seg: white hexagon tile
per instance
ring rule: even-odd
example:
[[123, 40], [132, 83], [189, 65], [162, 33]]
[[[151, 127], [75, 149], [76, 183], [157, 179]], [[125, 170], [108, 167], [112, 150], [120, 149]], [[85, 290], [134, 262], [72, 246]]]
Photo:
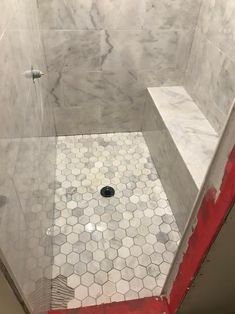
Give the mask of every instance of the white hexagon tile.
[[[166, 196], [156, 170], [151, 160], [149, 151], [141, 133], [117, 133], [111, 134], [59, 137], [57, 147], [57, 180], [56, 185], [54, 239], [53, 292], [52, 308], [69, 308], [92, 305], [159, 295], [168, 272], [180, 239], [180, 234]], [[112, 186], [115, 190], [115, 195], [110, 198], [104, 198], [100, 193], [101, 188], [107, 185]]]

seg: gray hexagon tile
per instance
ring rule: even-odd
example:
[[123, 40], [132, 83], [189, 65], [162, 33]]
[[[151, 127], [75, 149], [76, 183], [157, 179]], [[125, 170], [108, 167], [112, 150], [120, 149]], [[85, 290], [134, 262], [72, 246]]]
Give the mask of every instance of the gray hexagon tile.
[[[179, 243], [180, 235], [176, 222], [156, 170], [151, 160], [149, 152], [141, 133], [116, 133], [111, 134], [58, 137], [57, 152], [57, 170], [55, 204], [55, 224], [53, 229], [54, 253], [53, 291], [62, 290], [66, 297], [57, 297], [53, 293], [52, 308], [71, 308], [146, 297], [160, 294], [162, 288]], [[100, 195], [101, 187], [111, 185], [115, 190], [115, 197], [105, 198]]]

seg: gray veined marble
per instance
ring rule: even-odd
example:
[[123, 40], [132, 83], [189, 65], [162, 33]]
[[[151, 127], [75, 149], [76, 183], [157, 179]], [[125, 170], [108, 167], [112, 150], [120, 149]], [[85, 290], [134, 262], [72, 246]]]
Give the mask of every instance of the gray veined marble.
[[[154, 77], [154, 82], [162, 85], [166, 84], [166, 80], [172, 84], [180, 83], [185, 69], [184, 62], [189, 53], [190, 36], [187, 31], [154, 32], [141, 30], [137, 31], [125, 31], [106, 30], [102, 31], [43, 31], [43, 36], [50, 79], [48, 91], [48, 97], [53, 104], [58, 134], [91, 133], [91, 128], [83, 127], [83, 125], [91, 126], [94, 133], [126, 130], [131, 131], [140, 129], [142, 116], [138, 114], [143, 111], [144, 97], [144, 91], [149, 82], [149, 77]], [[65, 108], [70, 108], [67, 116]], [[73, 122], [69, 125], [70, 118], [73, 117]], [[57, 41], [53, 43], [56, 36]]]
[[[50, 96], [55, 100], [55, 105], [54, 113], [56, 121], [58, 134], [63, 134], [89, 133], [111, 132], [115, 129], [120, 131], [126, 129], [130, 131], [138, 129], [141, 122], [141, 113], [143, 109], [144, 97], [144, 90], [139, 86], [137, 74], [132, 71], [123, 71], [118, 73], [112, 72], [89, 72], [79, 73], [74, 71], [63, 73], [61, 77], [60, 87], [59, 91], [52, 88]], [[58, 91], [63, 93], [63, 103], [58, 103], [57, 98]]]
[[144, 115], [143, 133], [151, 153], [151, 156], [159, 172], [160, 177], [167, 194], [179, 227], [182, 232], [188, 219], [197, 194], [200, 188], [213, 155], [218, 141], [218, 136], [205, 117], [182, 86], [172, 87], [158, 87], [148, 89], [149, 93], [146, 100]]
[[179, 29], [192, 29], [195, 27], [200, 7], [201, 0], [197, 0], [193, 1], [189, 0], [178, 0], [174, 1], [168, 0], [145, 0], [146, 8], [145, 17], [144, 28], [151, 29], [170, 29], [174, 30]]
[[[108, 132], [113, 124], [111, 131], [121, 131], [140, 130], [141, 124], [139, 115], [143, 110], [143, 94], [146, 87], [164, 85], [181, 85], [188, 59], [193, 35], [193, 31], [199, 6], [198, 0], [191, 3], [187, 0], [182, 6], [182, 0], [167, 1], [131, 0], [90, 0], [85, 2], [80, 0], [63, 1], [57, 0], [41, 0], [39, 4], [39, 9], [47, 66], [51, 80], [48, 90], [48, 98], [53, 104], [57, 130], [58, 134], [86, 133], [88, 124], [92, 124], [92, 132]], [[183, 11], [179, 15], [179, 10], [183, 5]], [[95, 115], [98, 119], [95, 124]], [[82, 130], [83, 124], [87, 126]], [[185, 25], [190, 21], [189, 26]], [[103, 128], [99, 129], [102, 123]]]
[[39, 3], [39, 8], [41, 25], [43, 29], [104, 29], [127, 30], [150, 29], [191, 29], [195, 26], [200, 6], [200, 0], [193, 1], [189, 0], [177, 0], [173, 1], [167, 0], [162, 1], [158, 0], [134, 0], [130, 1], [124, 0], [89, 0], [85, 2], [81, 0], [68, 0], [64, 1], [56, 0], [41, 0]]
[[188, 168], [197, 186], [200, 188], [213, 155], [218, 141], [218, 136], [205, 117], [195, 104], [192, 99], [187, 93], [183, 87], [162, 87], [158, 88], [150, 88], [149, 92], [161, 115], [163, 120]]
[[67, 1], [54, 0], [46, 1], [44, 0], [39, 2], [39, 8], [41, 25], [43, 29], [77, 29], [81, 30], [90, 29], [141, 29], [144, 23], [145, 9], [145, 0], [131, 1], [121, 0], [89, 0], [85, 2], [81, 0], [65, 0]]
[[1, 37], [3, 33], [7, 28], [7, 27], [12, 20], [14, 16], [15, 8], [15, 0], [10, 0], [8, 1], [1, 1], [0, 6], [0, 13], [1, 11], [0, 18], [0, 35]]
[[198, 27], [201, 31], [214, 45], [218, 47], [231, 59], [235, 62], [235, 6], [233, 0], [222, 1], [224, 0], [209, 0], [202, 3], [201, 13], [199, 17]]
[[98, 13], [99, 11], [102, 28], [107, 29], [125, 30], [136, 29], [142, 29], [144, 22], [145, 4], [145, 0], [137, 0], [131, 1], [121, 0], [97, 0], [96, 3]]
[[104, 35], [102, 50], [102, 69], [105, 70], [117, 69], [121, 67], [139, 70], [145, 70], [158, 69], [158, 67], [171, 68], [184, 68], [182, 60], [186, 60], [189, 53], [190, 35], [187, 31], [171, 31], [161, 32], [152, 30], [130, 31], [112, 31], [106, 30], [103, 35]]
[[101, 31], [83, 30], [78, 31], [44, 31], [42, 32], [45, 50], [45, 54], [48, 68], [49, 71], [64, 72], [74, 69], [95, 71], [100, 70], [101, 66], [100, 58], [101, 59], [100, 53]]
[[186, 74], [185, 85], [190, 94], [193, 96], [198, 105], [215, 128], [220, 132], [223, 128], [230, 108], [235, 95], [235, 36], [235, 17], [235, 2], [231, 0], [226, 1], [218, 0], [209, 0], [202, 2], [200, 13], [195, 34]]
[[95, 1], [91, 0], [84, 1], [80, 0], [67, 0], [63, 1], [57, 0], [43, 0], [39, 2], [39, 12], [41, 27], [44, 29], [78, 29], [82, 30], [89, 29], [98, 29], [100, 26], [100, 20], [95, 3]]
[[176, 81], [180, 86], [183, 82], [184, 70], [179, 68], [171, 67], [172, 66], [167, 67], [163, 64], [161, 65], [160, 65], [155, 69], [146, 70], [142, 70], [138, 71], [138, 78], [141, 85], [145, 87], [167, 86], [175, 86]]
[[227, 57], [225, 53], [219, 49], [198, 30], [197, 29], [195, 36], [190, 57], [186, 74], [186, 81], [185, 85], [190, 94], [193, 96], [198, 105], [216, 130], [220, 132], [223, 129], [225, 121], [235, 95], [235, 64], [231, 59]]

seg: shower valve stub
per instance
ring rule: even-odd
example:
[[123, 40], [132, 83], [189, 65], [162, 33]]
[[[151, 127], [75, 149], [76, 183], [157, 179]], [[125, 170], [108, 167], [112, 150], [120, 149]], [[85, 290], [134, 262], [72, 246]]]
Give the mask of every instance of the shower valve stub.
[[29, 70], [25, 71], [24, 74], [25, 77], [33, 80], [34, 82], [36, 78], [37, 79], [41, 78], [44, 74], [42, 71], [35, 69], [33, 69], [33, 66], [31, 70]]

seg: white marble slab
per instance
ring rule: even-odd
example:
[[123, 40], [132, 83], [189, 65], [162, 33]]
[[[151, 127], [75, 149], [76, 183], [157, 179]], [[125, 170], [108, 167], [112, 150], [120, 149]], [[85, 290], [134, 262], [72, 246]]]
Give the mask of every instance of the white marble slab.
[[204, 36], [199, 29], [196, 29], [195, 35], [190, 56], [185, 78], [185, 82], [182, 84], [193, 98], [194, 100], [215, 129], [220, 133], [223, 128], [233, 100], [235, 95], [235, 63], [226, 54], [225, 50], [218, 49], [218, 47]]
[[229, 57], [235, 63], [235, 0], [230, 0], [222, 1], [209, 0], [204, 2], [203, 0], [198, 22], [198, 27], [204, 36]]
[[218, 140], [218, 135], [200, 110], [182, 86], [174, 86], [172, 87], [159, 87], [149, 88], [148, 90], [152, 98], [174, 141], [176, 146], [182, 157], [198, 188], [200, 188], [214, 153]]

